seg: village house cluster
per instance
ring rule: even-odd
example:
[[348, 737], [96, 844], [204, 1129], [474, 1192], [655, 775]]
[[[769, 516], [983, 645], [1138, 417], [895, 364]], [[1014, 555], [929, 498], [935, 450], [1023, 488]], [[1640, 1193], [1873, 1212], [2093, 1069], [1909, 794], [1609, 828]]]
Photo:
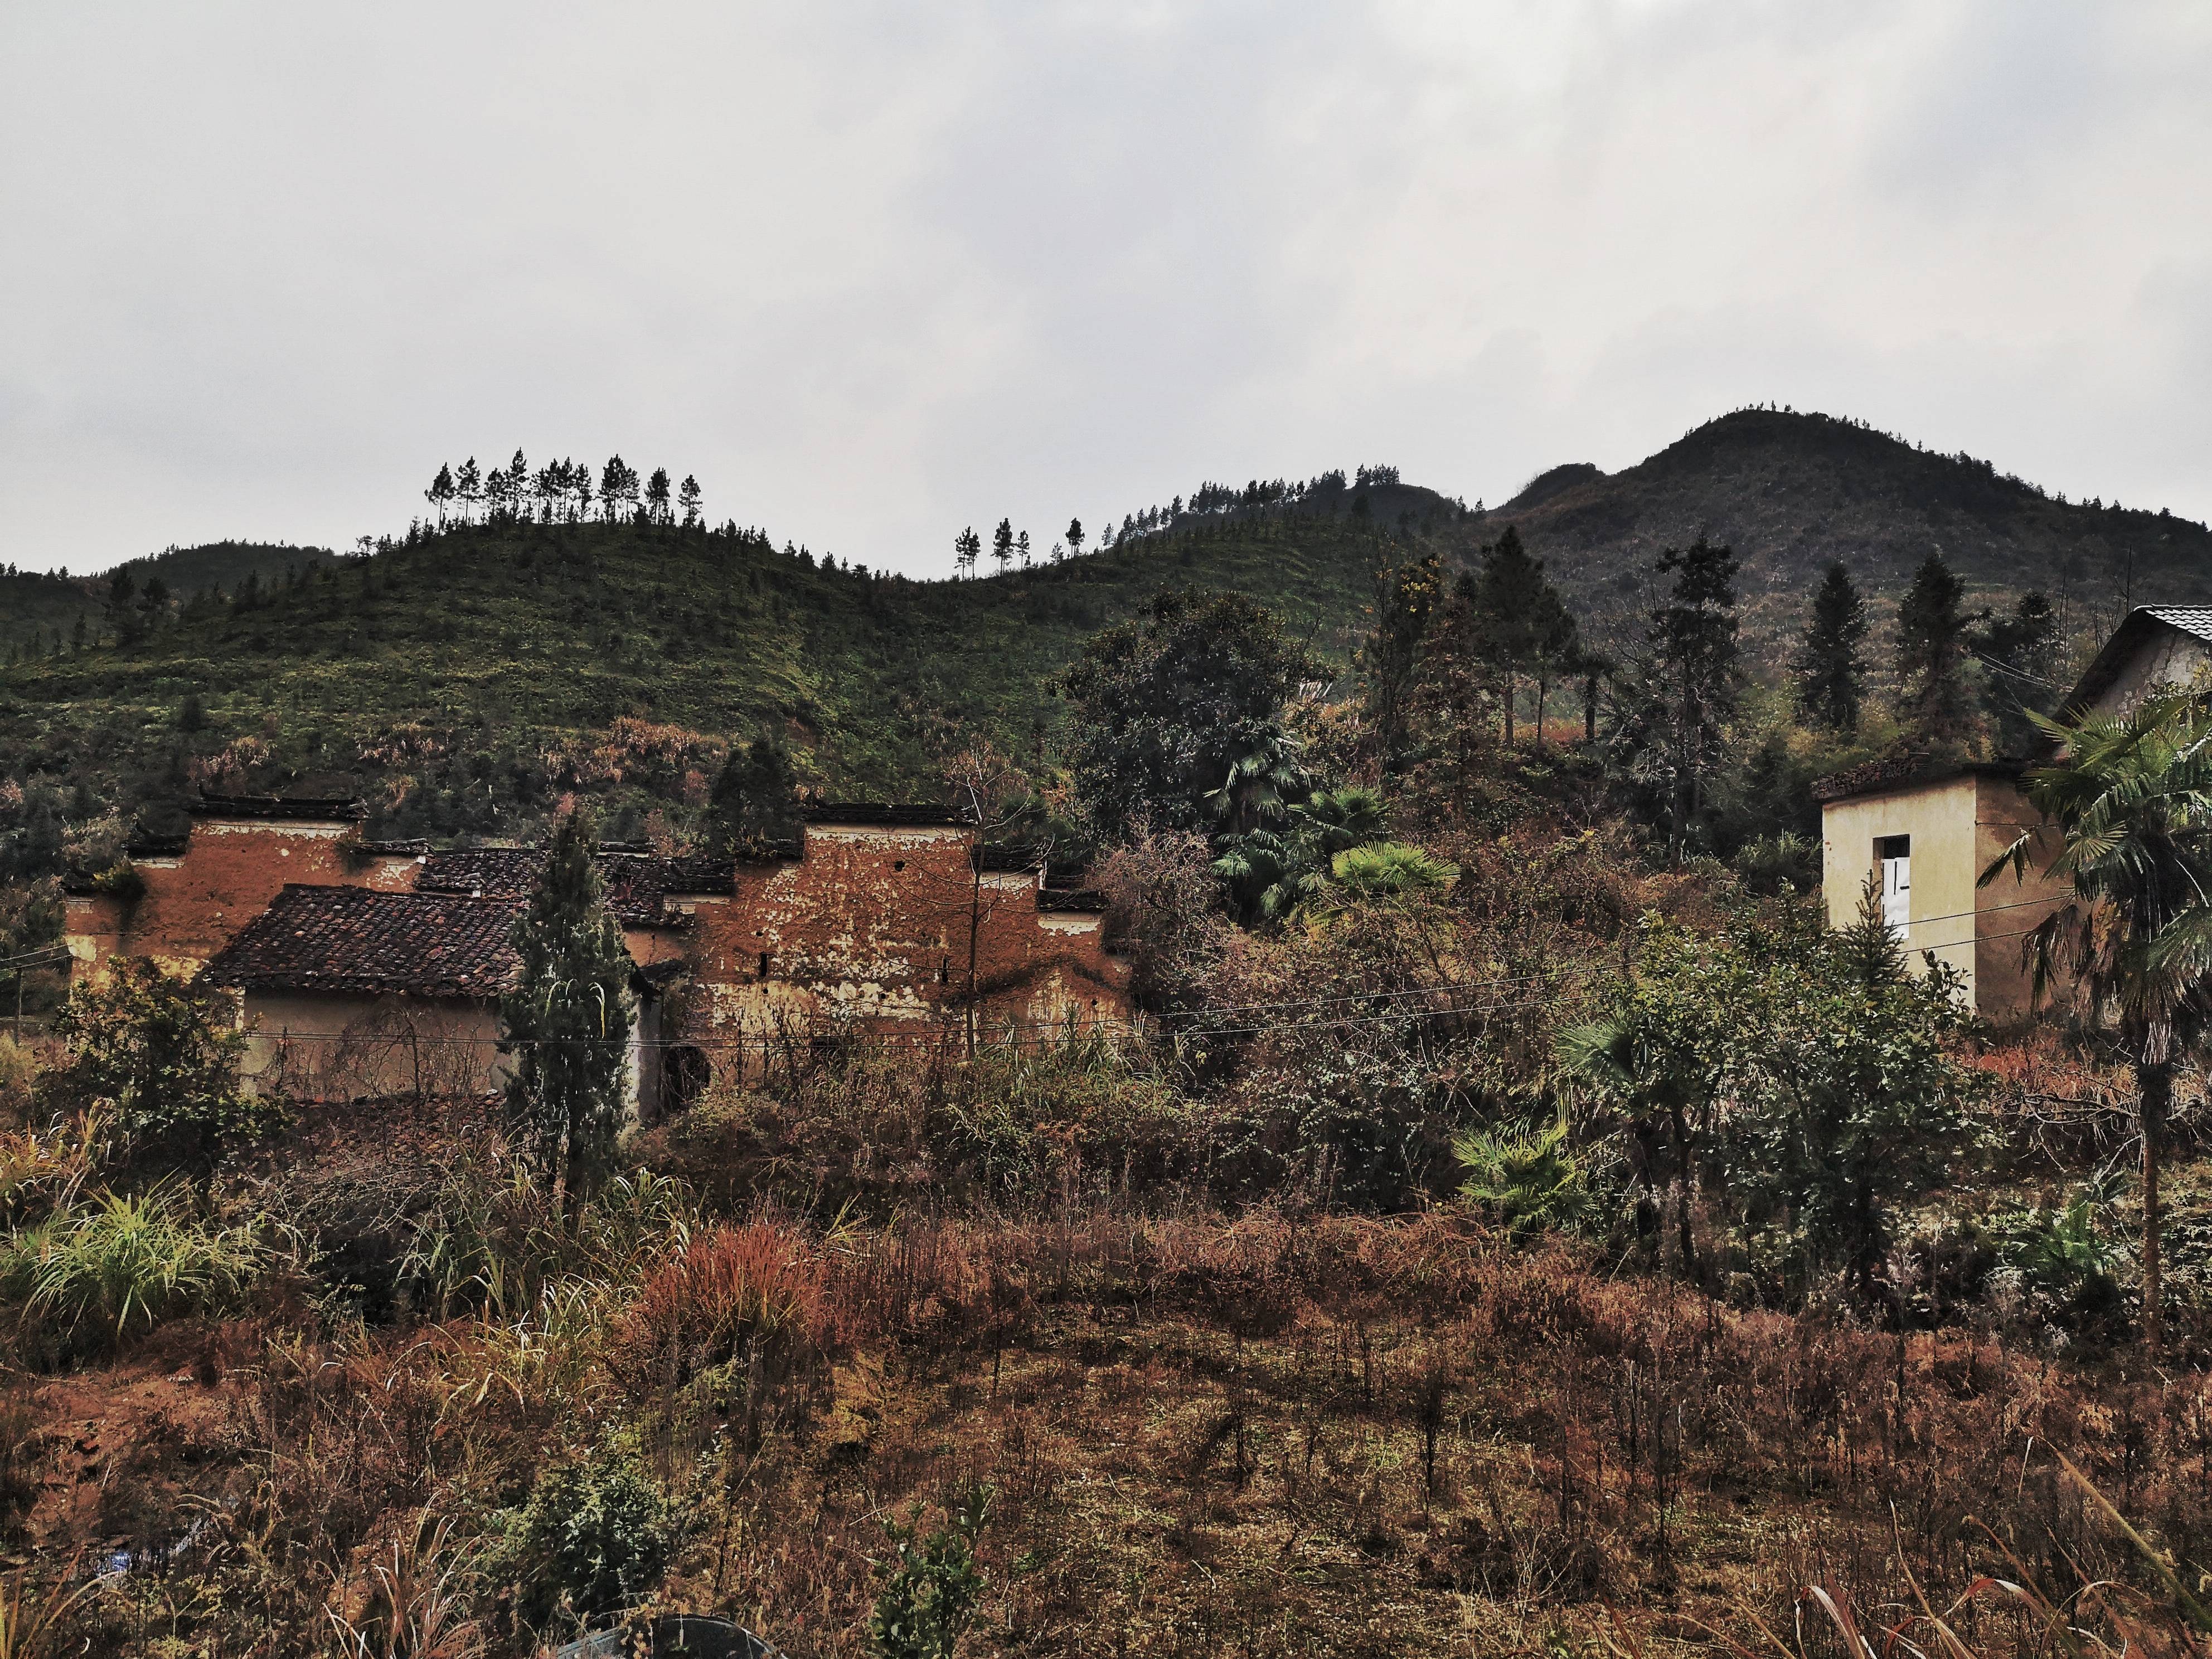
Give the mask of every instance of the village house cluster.
[[[1127, 965], [1106, 948], [1103, 900], [1049, 882], [1045, 869], [980, 842], [975, 827], [939, 807], [832, 802], [808, 808], [800, 837], [744, 860], [663, 856], [640, 847], [604, 845], [596, 860], [631, 961], [637, 1005], [629, 1073], [632, 1106], [648, 1121], [692, 1096], [713, 1074], [765, 1066], [777, 1053], [844, 1030], [933, 1042], [957, 1031], [1043, 1041], [1127, 1019]], [[519, 846], [434, 851], [424, 842], [366, 839], [359, 800], [208, 796], [193, 802], [186, 835], [131, 848], [127, 881], [80, 885], [68, 896], [66, 936], [78, 975], [98, 975], [115, 955], [143, 956], [237, 994], [253, 1078], [304, 1098], [483, 1091], [504, 1074], [496, 1002], [519, 969], [509, 937], [538, 878], [542, 854]]]

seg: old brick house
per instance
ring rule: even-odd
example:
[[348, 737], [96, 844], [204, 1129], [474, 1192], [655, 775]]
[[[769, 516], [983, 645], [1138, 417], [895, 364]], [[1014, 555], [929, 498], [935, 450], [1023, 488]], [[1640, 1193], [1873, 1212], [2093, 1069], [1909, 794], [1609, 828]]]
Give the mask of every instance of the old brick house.
[[[597, 859], [636, 973], [642, 1013], [633, 1072], [637, 1103], [646, 1116], [714, 1071], [759, 1064], [779, 1048], [845, 1030], [929, 1038], [969, 1027], [1037, 1038], [1127, 1018], [1127, 966], [1105, 950], [1103, 906], [981, 846], [974, 827], [937, 808], [830, 802], [808, 808], [800, 838], [748, 859], [670, 858], [629, 847], [604, 847]], [[80, 974], [96, 974], [114, 954], [148, 955], [180, 971], [203, 971], [241, 996], [258, 1071], [311, 1097], [487, 1086], [499, 1075], [494, 1002], [514, 964], [506, 933], [536, 878], [539, 854], [523, 847], [448, 850], [362, 837], [365, 808], [353, 801], [209, 797], [193, 804], [188, 835], [130, 849], [131, 879], [69, 895], [67, 938]]]

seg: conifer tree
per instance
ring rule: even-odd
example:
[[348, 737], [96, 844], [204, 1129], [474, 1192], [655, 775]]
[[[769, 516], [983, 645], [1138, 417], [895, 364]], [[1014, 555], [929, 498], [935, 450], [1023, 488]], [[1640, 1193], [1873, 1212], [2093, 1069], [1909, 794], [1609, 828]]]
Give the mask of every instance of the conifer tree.
[[520, 961], [520, 973], [501, 1003], [503, 1048], [513, 1057], [504, 1095], [509, 1122], [538, 1170], [561, 1182], [573, 1213], [608, 1169], [621, 1124], [632, 1015], [628, 987], [632, 967], [616, 923], [605, 908], [603, 886], [592, 860], [594, 825], [580, 807], [559, 820], [537, 888], [510, 938]]
[[470, 456], [455, 476], [455, 498], [460, 506], [464, 521], [472, 520], [476, 507], [483, 499], [482, 476], [475, 457]]
[[672, 490], [672, 482], [665, 467], [656, 467], [647, 482], [644, 493], [649, 522], [665, 524], [671, 522], [670, 505]]
[[1534, 672], [1545, 685], [1571, 653], [1577, 629], [1556, 590], [1545, 576], [1542, 562], [1529, 556], [1515, 528], [1509, 526], [1498, 541], [1486, 548], [1470, 592], [1472, 643], [1476, 655], [1489, 669], [1501, 687], [1506, 743], [1513, 742], [1516, 692], [1522, 672]]
[[1018, 534], [1015, 544], [1015, 552], [1022, 569], [1026, 570], [1031, 567], [1031, 550], [1029, 532], [1024, 529]]
[[1009, 520], [1002, 518], [994, 534], [992, 553], [1001, 574], [1005, 572], [1012, 556], [1015, 544], [1014, 534]]
[[431, 484], [424, 492], [426, 500], [434, 508], [441, 529], [445, 525], [448, 510], [454, 501], [456, 488], [453, 471], [449, 465], [441, 464]]
[[1080, 518], [1072, 518], [1066, 533], [1066, 541], [1071, 557], [1080, 557], [1085, 537], [1085, 532]]
[[1948, 744], [1968, 737], [1972, 714], [1966, 675], [1969, 620], [1960, 609], [1965, 586], [1938, 553], [1931, 553], [1920, 567], [1899, 607], [1897, 622], [1896, 665], [1905, 716], [1923, 741]]
[[2010, 614], [1994, 617], [1969, 636], [1969, 646], [1981, 656], [1986, 669], [1985, 708], [1995, 727], [1995, 741], [2000, 754], [2018, 758], [2032, 754], [2041, 737], [2032, 715], [2050, 711], [2058, 695], [2060, 631], [2057, 616], [2046, 594], [2039, 590], [2022, 594]]
[[708, 798], [714, 845], [724, 854], [757, 855], [775, 841], [790, 837], [798, 829], [798, 777], [787, 750], [771, 737], [763, 736], [745, 745], [733, 744]]
[[1690, 827], [1704, 810], [1707, 781], [1720, 769], [1725, 757], [1728, 722], [1735, 711], [1742, 676], [1733, 579], [1738, 563], [1731, 550], [1700, 537], [1688, 550], [1666, 549], [1657, 564], [1658, 574], [1674, 577], [1667, 601], [1654, 611], [1646, 638], [1653, 651], [1652, 681], [1662, 718], [1659, 745], [1669, 798], [1673, 850], [1678, 860], [1684, 851]]
[[626, 507], [634, 509], [638, 500], [640, 482], [638, 473], [617, 454], [610, 458], [602, 471], [599, 489], [603, 520], [616, 523], [622, 509]]
[[1833, 732], [1846, 735], [1856, 732], [1866, 672], [1860, 648], [1869, 629], [1865, 604], [1845, 564], [1838, 560], [1829, 566], [1814, 600], [1811, 617], [1802, 636], [1802, 647], [1795, 665], [1798, 678], [1795, 693], [1800, 716]]
[[969, 526], [956, 537], [956, 569], [959, 574], [972, 576], [981, 549], [980, 538]]
[[683, 523], [686, 527], [700, 525], [702, 518], [702, 493], [695, 476], [686, 475], [680, 487], [677, 499], [683, 513]]

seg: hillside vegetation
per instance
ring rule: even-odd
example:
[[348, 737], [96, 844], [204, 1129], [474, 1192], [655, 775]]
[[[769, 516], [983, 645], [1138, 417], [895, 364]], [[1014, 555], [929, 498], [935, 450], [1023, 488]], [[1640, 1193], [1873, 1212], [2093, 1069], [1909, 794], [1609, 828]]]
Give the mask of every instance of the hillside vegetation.
[[[9, 568], [0, 572], [0, 659], [50, 652], [57, 640], [70, 643], [81, 623], [88, 641], [97, 643], [110, 623], [108, 607], [112, 571], [94, 577]], [[128, 561], [115, 568], [128, 574], [134, 589], [141, 593], [156, 580], [172, 598], [183, 602], [215, 589], [230, 592], [249, 580], [264, 586], [288, 576], [291, 571], [330, 562], [336, 555], [320, 548], [228, 540], [187, 548], [172, 547], [162, 553]]]
[[0, 764], [18, 778], [77, 777], [100, 796], [139, 806], [195, 783], [260, 789], [339, 773], [371, 788], [388, 822], [441, 830], [496, 829], [510, 810], [535, 813], [556, 793], [653, 780], [677, 796], [720, 738], [773, 732], [792, 744], [810, 776], [849, 793], [890, 794], [933, 788], [939, 754], [971, 726], [1027, 755], [1045, 745], [1056, 712], [1047, 687], [1092, 632], [1129, 614], [1161, 585], [1195, 583], [1265, 596], [1322, 654], [1345, 660], [1375, 568], [1392, 557], [1389, 542], [1358, 517], [1291, 520], [1266, 517], [1188, 528], [1077, 561], [974, 581], [923, 583], [798, 556], [756, 535], [635, 524], [457, 527], [364, 559], [315, 568], [253, 599], [186, 607], [144, 641], [21, 664], [7, 677]]
[[[945, 752], [979, 733], [1030, 764], [1056, 757], [1054, 682], [1089, 635], [1130, 616], [1159, 586], [1188, 584], [1249, 593], [1278, 610], [1325, 665], [1347, 669], [1381, 571], [1434, 553], [1454, 569], [1513, 525], [1597, 642], [1619, 658], [1639, 639], [1658, 552], [1705, 533], [1736, 548], [1751, 665], [1771, 677], [1789, 653], [1823, 564], [1838, 557], [1853, 566], [1879, 623], [1873, 672], [1886, 674], [1881, 635], [1914, 566], [1939, 550], [1985, 606], [2035, 587], [2052, 596], [2065, 648], [2077, 663], [2128, 601], [2212, 599], [2212, 532], [2171, 515], [2057, 500], [1972, 458], [1934, 455], [1847, 420], [1750, 410], [1717, 419], [1638, 466], [1609, 477], [1584, 464], [1555, 468], [1487, 514], [1401, 480], [1393, 468], [1234, 490], [1214, 485], [1127, 519], [1113, 548], [977, 580], [923, 582], [806, 556], [757, 532], [630, 523], [426, 526], [365, 559], [225, 542], [131, 565], [139, 598], [157, 577], [169, 597], [125, 643], [102, 580], [9, 576], [9, 622], [25, 617], [43, 643], [0, 676], [0, 775], [72, 792], [77, 816], [171, 803], [191, 787], [362, 788], [392, 831], [512, 833], [574, 789], [633, 810], [696, 802], [726, 742], [770, 732], [791, 744], [809, 781], [847, 794], [932, 793]], [[52, 647], [88, 616], [87, 648]]]
[[2064, 615], [2068, 636], [2110, 629], [2129, 603], [2200, 603], [2212, 598], [2212, 531], [2194, 521], [2111, 502], [2069, 502], [1971, 456], [1936, 454], [1850, 420], [1749, 409], [1711, 422], [1637, 465], [1609, 476], [1586, 464], [1552, 468], [1488, 517], [1490, 528], [1512, 522], [1564, 586], [1599, 611], [1638, 606], [1645, 571], [1662, 549], [1704, 535], [1733, 547], [1741, 559], [1747, 634], [1769, 643], [1792, 630], [1820, 570], [1833, 559], [1849, 562], [1862, 586], [1894, 599], [1929, 552], [1939, 552], [1984, 602], [2033, 588], [2045, 591]]

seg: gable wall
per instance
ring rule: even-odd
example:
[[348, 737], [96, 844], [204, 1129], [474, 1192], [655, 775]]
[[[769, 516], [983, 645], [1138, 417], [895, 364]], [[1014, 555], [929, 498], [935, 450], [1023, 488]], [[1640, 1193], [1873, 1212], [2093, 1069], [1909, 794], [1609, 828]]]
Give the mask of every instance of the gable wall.
[[1976, 997], [1975, 881], [1979, 872], [1977, 779], [1967, 776], [1826, 803], [1823, 809], [1823, 892], [1831, 927], [1848, 927], [1856, 919], [1864, 882], [1876, 869], [1873, 844], [1879, 836], [1911, 836], [1911, 919], [1905, 943], [1917, 969], [1925, 950], [1964, 975], [1967, 997]]
[[417, 860], [357, 855], [358, 826], [350, 823], [204, 817], [194, 820], [184, 852], [174, 856], [140, 857], [131, 861], [144, 885], [143, 896], [129, 908], [105, 896], [71, 897], [64, 926], [70, 947], [84, 970], [96, 972], [113, 953], [149, 956], [173, 969], [194, 973], [267, 907], [287, 883], [409, 890]]
[[2185, 630], [2161, 623], [2149, 640], [2124, 663], [2111, 685], [2088, 705], [2088, 711], [2106, 714], [2124, 714], [2135, 708], [2154, 687], [2187, 684], [2212, 662], [2212, 647]]
[[836, 1020], [886, 1030], [926, 1031], [963, 1007], [969, 979], [972, 924], [975, 994], [988, 1022], [1060, 1023], [1126, 1018], [1127, 967], [1104, 953], [1099, 917], [1039, 914], [1034, 877], [988, 872], [978, 882], [969, 865], [970, 831], [952, 826], [809, 825], [803, 860], [739, 869], [736, 895], [680, 899], [692, 913], [690, 1030], [708, 1040], [761, 1040]]

